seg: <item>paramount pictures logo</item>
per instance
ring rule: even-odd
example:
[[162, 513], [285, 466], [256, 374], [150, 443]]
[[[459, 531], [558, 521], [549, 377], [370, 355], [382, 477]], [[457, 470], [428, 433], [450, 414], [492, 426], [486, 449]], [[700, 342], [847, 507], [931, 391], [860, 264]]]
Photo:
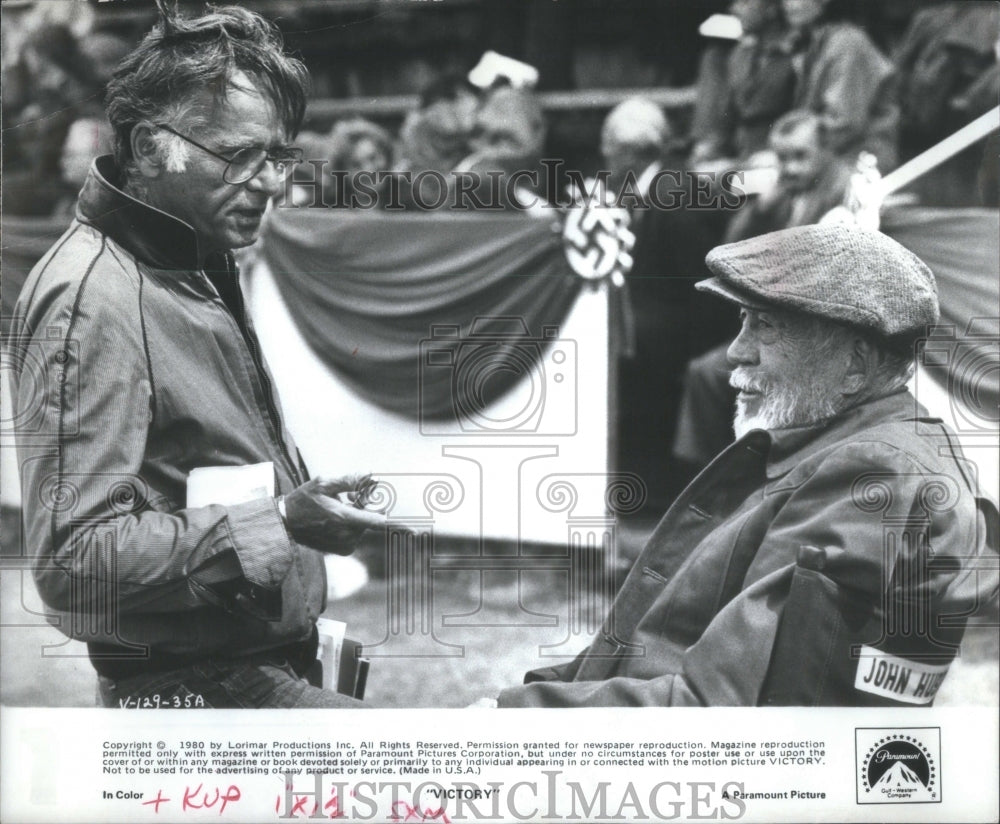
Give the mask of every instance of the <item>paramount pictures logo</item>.
[[922, 728], [856, 728], [857, 804], [930, 803], [941, 803], [941, 778], [938, 764], [940, 759], [940, 727]]

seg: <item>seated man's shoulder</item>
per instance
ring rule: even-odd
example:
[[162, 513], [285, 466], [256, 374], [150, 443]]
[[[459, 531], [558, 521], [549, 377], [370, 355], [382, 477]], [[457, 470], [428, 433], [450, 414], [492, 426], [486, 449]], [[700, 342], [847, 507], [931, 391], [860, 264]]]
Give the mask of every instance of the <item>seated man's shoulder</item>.
[[929, 492], [928, 485], [935, 484], [947, 488], [956, 500], [972, 501], [975, 483], [973, 470], [950, 430], [937, 419], [915, 418], [905, 420], [888, 421], [868, 428], [831, 445], [814, 456], [811, 467], [804, 467], [812, 479], [836, 478], [839, 486], [850, 484], [850, 494], [861, 502], [868, 498], [875, 504], [879, 488], [895, 490], [899, 494], [920, 496]]
[[884, 531], [928, 527], [934, 539], [934, 551], [939, 554], [975, 547], [987, 536], [980, 524], [975, 468], [964, 459], [958, 446], [943, 448], [949, 443], [938, 423], [939, 436], [918, 430], [919, 419], [883, 422], [840, 439], [835, 438], [799, 461], [789, 473], [773, 480], [771, 490], [783, 504], [773, 539], [776, 543], [793, 537], [792, 551], [806, 544], [824, 547], [826, 574], [838, 580], [850, 580], [856, 588], [876, 584], [879, 576], [857, 577], [858, 569], [878, 572], [883, 556]]
[[830, 449], [824, 462], [832, 461], [860, 467], [881, 468], [888, 472], [917, 471], [937, 472], [945, 467], [942, 457], [914, 432], [907, 432], [902, 425], [887, 425], [872, 429]]

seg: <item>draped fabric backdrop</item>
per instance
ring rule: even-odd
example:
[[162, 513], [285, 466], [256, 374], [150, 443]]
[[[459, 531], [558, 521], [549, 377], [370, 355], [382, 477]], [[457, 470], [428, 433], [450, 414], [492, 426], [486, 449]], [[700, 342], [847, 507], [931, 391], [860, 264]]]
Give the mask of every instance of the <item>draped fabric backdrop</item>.
[[[530, 339], [541, 337], [540, 324], [558, 323], [574, 301], [581, 284], [568, 270], [553, 221], [521, 219], [510, 216], [394, 215], [313, 210], [277, 210], [261, 247], [301, 332], [321, 358], [358, 393], [389, 410], [414, 416], [420, 371], [420, 342], [428, 340], [433, 324], [460, 326], [459, 340], [470, 340], [471, 320], [480, 315], [524, 319]], [[937, 277], [943, 324], [953, 325], [960, 339], [961, 356], [927, 373], [994, 422], [1000, 405], [1000, 373], [997, 366], [997, 324], [1000, 283], [1000, 217], [995, 210], [907, 208], [886, 213], [882, 229], [927, 262]], [[462, 369], [463, 359], [474, 358], [483, 350], [446, 339], [434, 344], [433, 349], [452, 348], [454, 368], [422, 368], [424, 415], [450, 415], [453, 396], [464, 409], [480, 408], [516, 383], [524, 374], [523, 354], [531, 348], [498, 345], [493, 338], [490, 369]], [[475, 331], [488, 339], [504, 325], [496, 320]], [[464, 374], [487, 380], [449, 383]]]
[[[429, 339], [432, 325], [460, 326], [460, 339], [469, 340], [471, 320], [479, 316], [506, 316], [508, 321], [490, 321], [477, 330], [491, 342], [490, 368], [471, 370], [481, 381], [457, 386], [458, 396], [473, 407], [498, 396], [523, 376], [523, 353], [533, 353], [542, 334], [541, 324], [558, 324], [573, 303], [582, 284], [566, 266], [558, 232], [559, 216], [554, 212], [551, 220], [535, 220], [508, 215], [399, 215], [311, 209], [275, 210], [261, 245], [294, 319], [314, 350], [354, 391], [387, 409], [413, 416], [419, 391], [421, 342]], [[885, 214], [882, 229], [930, 264], [938, 283], [943, 321], [964, 339], [962, 356], [928, 373], [995, 422], [1000, 399], [997, 343], [1000, 283], [1000, 218], [996, 210], [907, 208]], [[4, 318], [9, 317], [27, 272], [64, 230], [67, 221], [3, 216], [2, 293]], [[464, 370], [439, 366], [424, 369], [424, 414], [444, 416], [451, 414], [452, 380]], [[482, 349], [452, 340], [424, 348], [456, 352], [455, 367]], [[523, 319], [527, 333], [489, 338], [495, 332], [510, 332]], [[504, 368], [504, 351], [516, 355]]]
[[358, 394], [385, 409], [412, 417], [452, 417], [457, 410], [480, 411], [526, 376], [544, 354], [551, 332], [545, 328], [560, 324], [574, 303], [583, 282], [569, 270], [561, 246], [561, 220], [555, 211], [551, 220], [509, 215], [402, 215], [310, 209], [278, 209], [272, 214], [259, 247], [303, 336], [324, 362]]
[[[961, 401], [975, 419], [974, 428], [993, 429], [1000, 418], [1000, 215], [996, 210], [908, 208], [888, 212], [883, 216], [882, 230], [908, 248], [928, 264], [934, 273], [938, 287], [941, 312], [941, 328], [925, 354], [924, 363], [928, 375]], [[954, 338], [949, 340], [952, 331], [945, 327], [953, 327]]]

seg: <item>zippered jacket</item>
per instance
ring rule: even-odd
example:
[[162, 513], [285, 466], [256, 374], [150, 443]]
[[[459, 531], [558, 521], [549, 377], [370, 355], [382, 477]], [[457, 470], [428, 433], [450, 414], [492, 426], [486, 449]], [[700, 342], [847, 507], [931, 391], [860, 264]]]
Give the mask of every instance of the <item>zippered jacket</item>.
[[22, 490], [25, 551], [33, 557], [35, 580], [54, 624], [68, 636], [88, 642], [95, 668], [103, 658], [180, 661], [214, 655], [237, 656], [309, 639], [325, 601], [325, 570], [321, 554], [290, 539], [272, 496], [230, 506], [186, 507], [186, 477], [194, 468], [273, 463], [276, 494], [287, 493], [304, 482], [305, 469], [282, 420], [278, 402], [239, 289], [237, 268], [230, 253], [211, 256], [201, 268], [196, 234], [190, 226], [127, 195], [116, 187], [117, 171], [110, 156], [96, 159], [80, 196], [75, 221], [29, 275], [16, 306], [11, 342], [16, 433]]

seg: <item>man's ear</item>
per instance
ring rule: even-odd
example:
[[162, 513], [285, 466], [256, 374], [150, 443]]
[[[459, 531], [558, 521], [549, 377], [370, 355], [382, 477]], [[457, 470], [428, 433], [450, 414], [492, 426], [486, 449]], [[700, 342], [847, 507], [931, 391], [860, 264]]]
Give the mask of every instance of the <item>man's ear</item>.
[[875, 352], [871, 342], [862, 337], [858, 337], [853, 340], [849, 356], [849, 363], [847, 371], [843, 378], [843, 384], [842, 393], [846, 395], [855, 395], [862, 391], [866, 388], [875, 365]]
[[142, 121], [133, 127], [130, 137], [130, 144], [132, 156], [137, 169], [142, 176], [148, 178], [157, 178], [163, 173], [164, 165], [160, 146], [155, 137], [156, 127], [147, 121]]

